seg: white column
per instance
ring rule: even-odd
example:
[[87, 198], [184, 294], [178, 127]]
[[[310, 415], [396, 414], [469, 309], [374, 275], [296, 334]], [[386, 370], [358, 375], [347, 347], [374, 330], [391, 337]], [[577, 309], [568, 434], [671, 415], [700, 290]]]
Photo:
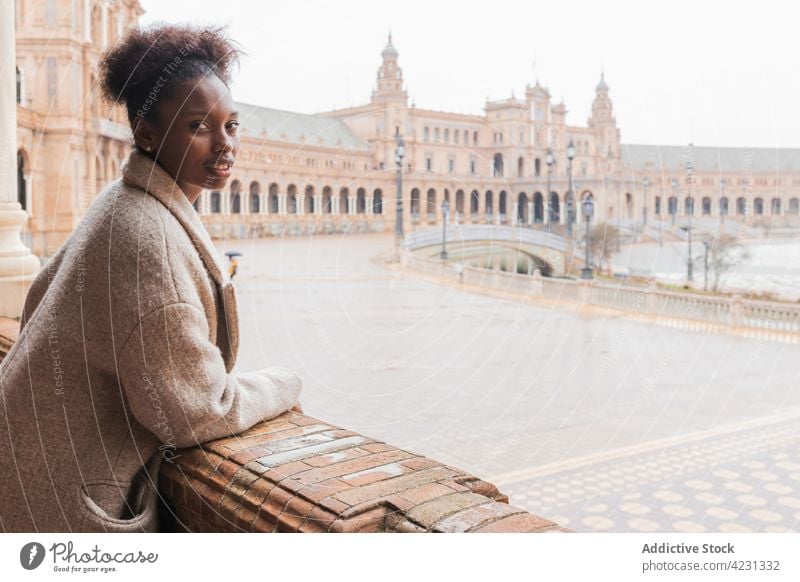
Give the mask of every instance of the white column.
[[91, 43], [91, 0], [83, 0], [83, 20], [84, 38], [84, 42], [88, 42]]
[[527, 224], [534, 224], [535, 219], [534, 212], [534, 203], [532, 198], [530, 199], [532, 200], [528, 202], [528, 220]]
[[373, 197], [371, 196], [366, 196], [365, 199], [365, 214], [370, 215], [374, 214], [373, 213]]
[[105, 3], [101, 3], [101, 46], [104, 50], [108, 45], [108, 7]]
[[354, 195], [350, 195], [349, 197], [348, 195], [347, 213], [351, 215], [356, 213], [356, 196]]
[[278, 199], [279, 203], [278, 206], [278, 214], [282, 215], [287, 214], [287, 199], [288, 195], [283, 193], [278, 193]]
[[313, 198], [314, 198], [314, 214], [317, 215], [321, 215], [322, 213], [322, 194], [315, 194]]
[[15, 318], [21, 315], [28, 289], [40, 267], [40, 260], [21, 242], [21, 230], [28, 216], [17, 200], [17, 171], [15, 53], [15, 41], [14, 2], [1, 2], [0, 7], [0, 55], [4, 55], [0, 62], [0, 316]]

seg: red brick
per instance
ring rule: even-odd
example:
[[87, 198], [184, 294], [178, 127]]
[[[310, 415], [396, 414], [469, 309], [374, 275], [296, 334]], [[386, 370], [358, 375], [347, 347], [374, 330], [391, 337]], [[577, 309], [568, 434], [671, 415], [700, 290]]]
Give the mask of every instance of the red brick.
[[443, 464], [435, 460], [424, 457], [419, 457], [403, 462], [402, 464], [410, 469], [419, 470], [435, 467], [444, 466]]
[[446, 485], [441, 483], [430, 483], [398, 493], [397, 496], [402, 498], [416, 505], [444, 495], [452, 494], [454, 490]]
[[309, 484], [324, 480], [333, 477], [339, 477], [391, 463], [408, 458], [413, 455], [405, 451], [396, 450], [382, 453], [370, 454], [348, 461], [340, 462], [325, 466], [320, 467], [295, 476], [302, 481]]
[[393, 494], [434, 481], [444, 480], [452, 477], [452, 471], [442, 468], [436, 468], [428, 470], [415, 472], [410, 474], [392, 478], [349, 490], [337, 493], [335, 497], [344, 502], [353, 505], [377, 498]]
[[426, 528], [430, 528], [436, 523], [449, 516], [470, 507], [487, 503], [487, 498], [483, 496], [468, 492], [464, 493], [454, 493], [450, 495], [440, 497], [422, 504], [416, 506], [406, 513], [406, 518]]
[[377, 453], [389, 451], [393, 450], [397, 450], [397, 447], [392, 446], [385, 443], [375, 442], [370, 443], [360, 446], [364, 449], [370, 452]]
[[456, 513], [444, 519], [433, 526], [433, 531], [450, 532], [465, 532], [522, 511], [520, 509], [511, 507], [505, 504], [494, 502], [472, 507]]
[[518, 533], [542, 531], [549, 528], [557, 527], [555, 523], [531, 514], [525, 514], [513, 515], [469, 531], [480, 533], [494, 533], [499, 532]]
[[368, 451], [360, 447], [353, 447], [344, 450], [327, 453], [304, 459], [304, 462], [314, 467], [320, 467], [331, 466], [338, 463], [372, 454]]

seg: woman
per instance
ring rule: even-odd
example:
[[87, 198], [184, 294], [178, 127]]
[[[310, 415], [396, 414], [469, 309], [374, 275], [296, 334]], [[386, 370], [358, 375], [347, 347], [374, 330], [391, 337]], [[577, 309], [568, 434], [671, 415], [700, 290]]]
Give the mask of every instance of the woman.
[[3, 531], [158, 531], [157, 474], [161, 462], [173, 462], [178, 449], [235, 433], [296, 406], [302, 382], [289, 370], [271, 368], [253, 373], [233, 373], [238, 347], [238, 323], [234, 287], [224, 276], [221, 261], [192, 204], [205, 188], [223, 190], [239, 149], [237, 113], [227, 85], [239, 53], [220, 31], [173, 26], [134, 30], [102, 58], [102, 91], [108, 99], [126, 106], [135, 144], [119, 178], [102, 191], [67, 241], [45, 265], [26, 297], [19, 338], [0, 367], [0, 526]]

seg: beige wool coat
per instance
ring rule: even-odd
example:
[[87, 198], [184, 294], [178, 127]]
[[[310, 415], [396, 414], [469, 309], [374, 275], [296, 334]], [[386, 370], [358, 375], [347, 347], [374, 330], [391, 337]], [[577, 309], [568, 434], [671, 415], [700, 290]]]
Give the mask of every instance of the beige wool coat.
[[66, 242], [42, 268], [26, 297], [19, 338], [0, 366], [0, 532], [98, 531], [123, 532], [158, 531], [157, 474], [162, 463], [173, 461], [179, 449], [238, 432], [291, 408], [298, 400], [302, 383], [294, 373], [282, 368], [267, 368], [253, 373], [233, 373], [239, 339], [235, 290], [224, 274], [219, 257], [196, 212], [170, 175], [143, 153], [134, 150], [123, 167], [122, 176], [104, 189]]

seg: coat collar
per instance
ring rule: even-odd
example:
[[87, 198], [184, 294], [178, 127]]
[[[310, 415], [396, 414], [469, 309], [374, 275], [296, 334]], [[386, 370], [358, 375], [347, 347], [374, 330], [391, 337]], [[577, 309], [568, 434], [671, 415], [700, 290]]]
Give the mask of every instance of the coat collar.
[[207, 231], [191, 203], [172, 177], [153, 159], [134, 149], [122, 166], [122, 179], [127, 184], [140, 188], [159, 200], [177, 219], [190, 237], [210, 274], [218, 285], [225, 285], [227, 281], [216, 250]]

